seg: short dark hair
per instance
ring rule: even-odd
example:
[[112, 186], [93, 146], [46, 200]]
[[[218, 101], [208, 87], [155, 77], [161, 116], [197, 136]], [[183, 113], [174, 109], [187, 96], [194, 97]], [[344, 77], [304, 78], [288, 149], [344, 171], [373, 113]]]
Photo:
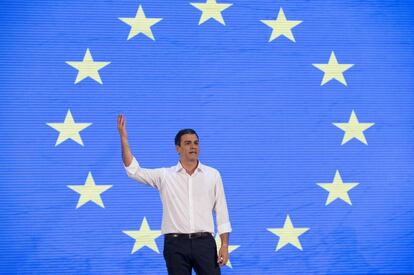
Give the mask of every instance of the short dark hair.
[[180, 146], [181, 140], [181, 136], [185, 135], [186, 134], [194, 134], [198, 137], [196, 138], [199, 139], [199, 137], [195, 130], [188, 128], [186, 129], [182, 129], [176, 134], [175, 139], [175, 145]]

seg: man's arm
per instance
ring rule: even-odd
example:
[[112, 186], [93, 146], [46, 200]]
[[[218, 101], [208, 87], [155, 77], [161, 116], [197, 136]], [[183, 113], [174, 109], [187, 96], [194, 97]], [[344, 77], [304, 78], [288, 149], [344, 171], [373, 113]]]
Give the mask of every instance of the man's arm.
[[221, 242], [221, 246], [218, 253], [218, 257], [217, 261], [220, 266], [223, 266], [228, 263], [227, 262], [229, 257], [228, 249], [229, 237], [229, 233], [222, 233], [221, 235], [220, 233]]
[[221, 239], [221, 246], [219, 250], [218, 257], [218, 263], [222, 266], [226, 264], [229, 256], [228, 253], [229, 238], [229, 234], [232, 230], [229, 218], [226, 200], [222, 181], [220, 173], [218, 173], [217, 178], [215, 194], [216, 198], [215, 205], [214, 209], [216, 213], [216, 221], [218, 229], [218, 233]]
[[229, 242], [229, 233], [224, 233], [220, 235], [221, 240], [221, 244], [222, 248], [224, 246], [228, 246]]
[[214, 210], [216, 214], [216, 218], [217, 230], [220, 235], [224, 233], [227, 233], [232, 231], [231, 224], [229, 218], [228, 210], [224, 190], [223, 184], [221, 176], [219, 172], [218, 171], [216, 176], [215, 193], [215, 197]]
[[134, 157], [130, 149], [128, 141], [128, 137], [126, 129], [126, 117], [123, 115], [118, 115], [118, 129], [120, 136], [121, 140], [122, 152], [122, 157], [125, 168], [128, 176], [133, 179], [139, 182], [144, 183], [160, 190], [164, 173], [164, 169], [145, 169], [140, 167], [137, 161]]

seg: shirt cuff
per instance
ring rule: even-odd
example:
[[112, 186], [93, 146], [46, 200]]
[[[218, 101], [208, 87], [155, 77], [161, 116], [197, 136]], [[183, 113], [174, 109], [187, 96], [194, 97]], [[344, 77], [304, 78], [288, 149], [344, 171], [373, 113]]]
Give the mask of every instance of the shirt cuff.
[[127, 174], [135, 174], [139, 167], [139, 165], [135, 157], [133, 157], [133, 159], [130, 165], [129, 166], [125, 166], [124, 164], [124, 169], [126, 170]]
[[232, 231], [231, 224], [229, 223], [224, 223], [226, 224], [222, 224], [218, 226], [217, 227], [218, 234], [220, 235], [224, 233], [228, 233]]

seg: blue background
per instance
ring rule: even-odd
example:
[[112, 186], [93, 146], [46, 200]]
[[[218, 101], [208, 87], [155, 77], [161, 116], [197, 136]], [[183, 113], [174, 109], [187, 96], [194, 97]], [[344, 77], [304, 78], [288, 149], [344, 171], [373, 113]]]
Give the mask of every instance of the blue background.
[[[161, 255], [145, 247], [131, 255], [133, 241], [122, 230], [137, 230], [145, 215], [152, 229], [160, 230], [162, 210], [157, 191], [128, 179], [123, 168], [116, 122], [117, 114], [125, 113], [132, 151], [143, 166], [150, 168], [176, 165], [178, 158], [172, 141], [178, 129], [190, 127], [196, 129], [200, 137], [201, 161], [220, 170], [223, 178], [232, 225], [231, 244], [241, 246], [230, 255], [233, 268], [223, 267], [223, 274], [365, 274], [414, 273], [413, 131], [414, 15], [412, 1], [219, 1], [234, 4], [222, 13], [226, 27], [211, 19], [198, 27], [201, 12], [185, 1], [2, 1], [0, 55], [0, 122], [2, 135], [0, 165], [0, 246], [1, 250], [0, 273], [9, 274], [167, 274], [162, 253], [163, 237], [156, 239]], [[91, 202], [76, 210], [79, 195], [66, 186], [84, 184], [89, 170], [98, 184], [114, 185], [102, 195], [105, 209]], [[58, 133], [45, 123], [63, 122], [69, 108], [75, 120], [94, 124], [81, 132], [84, 148], [70, 139], [55, 147]], [[99, 71], [103, 86], [88, 78], [74, 85], [77, 71], [64, 62], [82, 60], [88, 47], [95, 61], [107, 61], [112, 63]], [[134, 17], [140, 3], [147, 17], [164, 18], [152, 28], [155, 42], [141, 34], [127, 41], [129, 26], [120, 21], [118, 17]], [[303, 252], [290, 245], [275, 252], [278, 237], [265, 229], [282, 227], [288, 213], [295, 227], [310, 227], [309, 231], [300, 236]], [[360, 182], [350, 193], [352, 207], [339, 199], [325, 207], [328, 193], [315, 183], [332, 182], [336, 170], [340, 171], [344, 182]], [[331, 124], [335, 122], [347, 122], [353, 109], [361, 122], [375, 122], [374, 126], [365, 131], [368, 147], [355, 139], [341, 146], [344, 132]], [[339, 63], [356, 64], [344, 74], [348, 83], [347, 87], [334, 80], [321, 87], [323, 73], [311, 64], [328, 62], [331, 51], [335, 51]], [[281, 36], [269, 44], [271, 29], [259, 21], [275, 19], [281, 6], [288, 20], [304, 21], [293, 29], [296, 44]]]

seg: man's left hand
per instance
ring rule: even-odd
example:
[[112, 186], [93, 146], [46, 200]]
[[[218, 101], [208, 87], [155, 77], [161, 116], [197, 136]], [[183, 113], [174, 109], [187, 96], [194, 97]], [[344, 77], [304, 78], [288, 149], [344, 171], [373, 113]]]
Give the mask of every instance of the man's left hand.
[[228, 246], [221, 246], [221, 247], [218, 254], [218, 259], [217, 263], [218, 262], [220, 266], [224, 266], [227, 263], [228, 259]]

